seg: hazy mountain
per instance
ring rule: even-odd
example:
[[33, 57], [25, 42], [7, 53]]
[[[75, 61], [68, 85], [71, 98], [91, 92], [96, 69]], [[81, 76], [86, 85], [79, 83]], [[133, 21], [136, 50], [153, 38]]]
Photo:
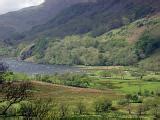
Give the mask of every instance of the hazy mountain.
[[24, 39], [31, 39], [44, 36], [59, 37], [63, 37], [67, 35], [80, 34], [91, 32], [92, 36], [97, 36], [102, 34], [110, 30], [120, 27], [136, 20], [152, 14], [154, 14], [160, 11], [160, 0], [98, 0], [97, 2], [93, 2], [81, 3], [74, 5], [66, 9], [61, 12], [56, 17], [42, 25], [37, 26], [32, 28], [32, 30], [26, 34], [26, 38]]
[[3, 40], [9, 38], [7, 37], [13, 35], [16, 33], [20, 33], [31, 29], [33, 26], [43, 24], [47, 22], [49, 20], [55, 16], [62, 10], [74, 4], [82, 2], [87, 2], [90, 0], [46, 0], [46, 2], [38, 6], [26, 8], [18, 11], [12, 12], [2, 15], [0, 15], [0, 40]]

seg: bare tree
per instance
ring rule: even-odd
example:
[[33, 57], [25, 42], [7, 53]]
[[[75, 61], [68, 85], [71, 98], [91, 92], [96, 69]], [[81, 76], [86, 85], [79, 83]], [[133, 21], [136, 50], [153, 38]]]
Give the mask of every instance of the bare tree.
[[0, 83], [1, 85], [4, 81], [5, 80], [4, 77], [5, 72], [7, 72], [9, 68], [8, 65], [2, 62], [0, 62]]
[[127, 105], [128, 113], [131, 114], [132, 114], [131, 109], [131, 103], [132, 95], [130, 94], [127, 94], [125, 97], [127, 100], [128, 107]]
[[137, 110], [137, 114], [138, 118], [145, 114], [146, 110], [147, 112], [147, 107], [142, 103], [141, 102], [138, 106]]
[[65, 119], [67, 116], [69, 112], [69, 106], [63, 103], [60, 105], [59, 111], [60, 113], [60, 118], [63, 119]]
[[4, 97], [2, 102], [6, 102], [7, 104], [0, 112], [1, 115], [6, 115], [7, 111], [13, 104], [18, 103], [19, 103], [24, 100], [31, 96], [31, 92], [30, 91], [32, 88], [32, 84], [29, 82], [19, 82], [15, 83], [11, 82], [13, 83], [5, 83], [3, 86], [3, 92], [2, 90]]

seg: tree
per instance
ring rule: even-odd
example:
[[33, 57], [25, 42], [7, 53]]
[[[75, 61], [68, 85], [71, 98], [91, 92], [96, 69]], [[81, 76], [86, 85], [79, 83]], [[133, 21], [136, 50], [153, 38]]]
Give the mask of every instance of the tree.
[[126, 72], [125, 74], [125, 71], [121, 68], [119, 69], [119, 73], [120, 75], [122, 80], [124, 80]]
[[135, 103], [142, 103], [143, 101], [142, 97], [137, 94], [134, 95], [133, 94], [131, 100]]
[[160, 101], [159, 97], [155, 97], [153, 98], [149, 98], [144, 101], [144, 103], [146, 107], [146, 109], [153, 111], [152, 112], [153, 117], [154, 115], [155, 120], [159, 118], [160, 118]]
[[160, 44], [160, 39], [159, 39], [160, 37], [158, 31], [157, 33], [157, 29], [154, 30], [150, 32], [149, 31], [145, 31], [137, 42], [135, 48], [136, 54], [140, 57], [138, 58], [142, 59], [149, 55], [157, 49], [159, 48]]
[[110, 100], [104, 99], [105, 100], [97, 101], [95, 104], [95, 111], [99, 113], [102, 112], [108, 112], [112, 106], [112, 102]]
[[146, 73], [143, 69], [138, 69], [135, 71], [131, 71], [131, 74], [132, 76], [138, 78], [136, 79], [140, 81], [138, 83], [139, 91], [138, 92], [140, 96], [142, 93], [142, 80]]
[[100, 65], [100, 60], [101, 62], [100, 55], [100, 54], [98, 50], [92, 47], [88, 48], [84, 48], [84, 51], [81, 57], [81, 60], [83, 64], [87, 66], [92, 65]]
[[125, 97], [127, 99], [128, 107], [128, 111], [130, 115], [131, 113], [131, 106], [130, 102], [131, 104], [132, 95], [131, 94], [127, 94]]
[[137, 112], [138, 117], [143, 116], [141, 115], [145, 114], [146, 110], [147, 112], [147, 107], [142, 103], [141, 103], [138, 105]]
[[21, 102], [20, 105], [21, 106], [20, 109], [20, 113], [26, 120], [30, 119], [35, 116], [34, 109], [35, 111], [35, 105], [32, 103], [28, 101], [26, 102]]
[[100, 74], [101, 77], [111, 77], [112, 76], [110, 71], [108, 70], [104, 71], [101, 71]]
[[7, 72], [9, 68], [7, 64], [0, 62], [0, 84], [2, 84], [3, 83], [5, 79], [4, 76], [6, 72]]
[[153, 115], [156, 119], [160, 118], [160, 100], [157, 98], [156, 98], [152, 101]]
[[1, 102], [5, 102], [7, 103], [5, 107], [0, 112], [1, 115], [6, 115], [7, 112], [10, 107], [14, 104], [19, 103], [24, 100], [31, 96], [31, 92], [30, 91], [32, 88], [32, 84], [29, 82], [27, 82], [13, 83], [14, 82], [10, 83], [11, 82], [3, 84], [2, 91], [4, 95], [3, 101]]
[[69, 110], [69, 109], [68, 105], [67, 105], [63, 103], [60, 105], [59, 111], [60, 113], [60, 118], [63, 119], [64, 119], [68, 116]]
[[137, 78], [138, 79], [143, 79], [143, 78], [145, 75], [145, 71], [141, 69], [140, 71], [140, 69], [136, 71], [132, 71], [130, 72], [132, 76]]
[[43, 99], [39, 99], [37, 100], [36, 100], [32, 102], [22, 102], [20, 103], [21, 107], [20, 112], [22, 116], [23, 116], [28, 120], [30, 118], [36, 117], [37, 119], [41, 120], [45, 119], [51, 110], [53, 109], [54, 105], [52, 99], [42, 100]]
[[76, 113], [79, 113], [77, 114], [82, 115], [86, 113], [86, 106], [81, 102], [79, 102], [76, 107]]

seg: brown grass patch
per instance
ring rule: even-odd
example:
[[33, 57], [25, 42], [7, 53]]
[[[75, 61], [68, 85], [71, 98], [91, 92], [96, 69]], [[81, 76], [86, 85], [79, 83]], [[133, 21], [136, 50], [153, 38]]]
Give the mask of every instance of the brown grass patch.
[[111, 100], [115, 100], [120, 98], [123, 96], [119, 94], [117, 94], [111, 90], [110, 89], [106, 90], [100, 90], [88, 88], [79, 88], [66, 86], [60, 85], [58, 85], [47, 83], [36, 81], [34, 81], [32, 82], [35, 88], [33, 89], [35, 90], [34, 97], [37, 98], [52, 98], [59, 102], [65, 102], [73, 104], [78, 102], [79, 101], [83, 101], [91, 103], [97, 99], [102, 98], [107, 98]]
[[145, 26], [143, 27], [137, 28], [133, 31], [132, 32], [132, 33], [127, 39], [130, 44], [132, 44], [139, 40], [140, 37], [144, 32], [146, 28]]
[[85, 70], [107, 70], [116, 69], [123, 68], [123, 66], [86, 66], [88, 67], [84, 66], [86, 67], [80, 67], [80, 69]]

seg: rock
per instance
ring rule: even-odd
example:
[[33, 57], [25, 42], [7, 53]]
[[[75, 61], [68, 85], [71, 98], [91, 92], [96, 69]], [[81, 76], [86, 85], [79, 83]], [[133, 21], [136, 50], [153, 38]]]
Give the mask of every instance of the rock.
[[24, 60], [32, 56], [33, 50], [35, 46], [35, 44], [31, 44], [33, 45], [28, 46], [22, 50], [18, 58], [18, 60]]

